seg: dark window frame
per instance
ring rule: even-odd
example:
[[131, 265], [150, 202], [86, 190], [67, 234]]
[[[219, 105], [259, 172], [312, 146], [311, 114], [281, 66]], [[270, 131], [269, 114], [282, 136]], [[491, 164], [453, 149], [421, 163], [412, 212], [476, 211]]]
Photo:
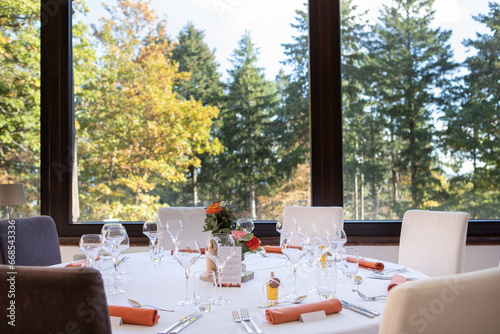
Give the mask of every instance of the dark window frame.
[[[73, 147], [75, 135], [74, 122], [72, 47], [72, 15], [71, 0], [41, 0], [41, 203], [41, 214], [51, 216], [56, 223], [60, 238], [74, 239], [85, 233], [98, 233], [103, 223], [87, 224], [71, 224], [71, 182]], [[310, 64], [310, 100], [311, 134], [311, 176], [312, 202], [314, 206], [343, 206], [342, 139], [341, 94], [340, 0], [309, 0]], [[346, 221], [345, 228], [352, 242], [369, 244], [398, 244], [402, 221]], [[500, 244], [500, 220], [470, 221], [468, 229], [468, 243]], [[256, 223], [256, 235], [263, 238], [278, 238], [272, 222]], [[143, 237], [141, 225], [136, 222], [126, 222], [130, 237]]]

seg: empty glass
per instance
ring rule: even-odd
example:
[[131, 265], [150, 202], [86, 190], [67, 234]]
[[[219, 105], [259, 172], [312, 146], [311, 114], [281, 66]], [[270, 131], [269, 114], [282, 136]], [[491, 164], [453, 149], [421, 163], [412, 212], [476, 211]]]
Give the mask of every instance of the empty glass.
[[106, 292], [113, 294], [120, 294], [126, 291], [122, 289], [118, 289], [116, 282], [117, 274], [118, 256], [122, 253], [124, 249], [119, 245], [125, 240], [126, 234], [125, 229], [121, 227], [110, 227], [104, 230], [102, 241], [102, 248], [110, 254], [112, 258], [113, 262], [113, 287]]
[[95, 268], [95, 261], [101, 250], [101, 246], [102, 238], [100, 234], [86, 234], [81, 237], [79, 244], [79, 248], [85, 253], [86, 257], [86, 263], [87, 267], [91, 268]]
[[[171, 219], [169, 219], [165, 221], [165, 229], [168, 233], [174, 245], [174, 248], [179, 236], [182, 232], [184, 228], [183, 223], [181, 220]], [[177, 262], [174, 260], [169, 260], [168, 263]]]
[[209, 236], [207, 240], [206, 250], [206, 254], [215, 264], [217, 268], [218, 287], [218, 297], [215, 303], [218, 305], [225, 305], [231, 303], [231, 300], [223, 299], [221, 295], [222, 277], [223, 269], [226, 263], [235, 253], [235, 241], [231, 234], [223, 233], [214, 233]]
[[216, 274], [212, 271], [201, 271], [195, 273], [193, 285], [193, 297], [196, 308], [198, 312], [209, 312], [213, 310], [217, 296], [217, 291]]
[[346, 278], [351, 279], [357, 274], [359, 265], [359, 261], [358, 252], [356, 247], [345, 247], [342, 249], [341, 264], [342, 272]]
[[241, 230], [247, 233], [251, 233], [253, 231], [254, 227], [254, 223], [252, 219], [247, 217], [248, 218], [241, 218], [237, 220], [236, 224], [236, 228]]
[[277, 221], [276, 225], [276, 229], [278, 233], [280, 233], [282, 237], [286, 237], [290, 235], [293, 231], [296, 231], [297, 227], [297, 225], [296, 221], [294, 217], [292, 217], [285, 219], [285, 217], [284, 216], [280, 216]]
[[336, 290], [337, 276], [337, 271], [336, 264], [331, 262], [325, 263], [317, 263], [317, 270], [316, 274], [317, 280], [316, 288], [319, 295], [321, 299], [329, 299], [334, 298]]
[[293, 271], [294, 280], [294, 284], [292, 292], [288, 297], [295, 299], [299, 296], [297, 293], [297, 273], [298, 263], [301, 258], [305, 255], [307, 251], [304, 247], [304, 243], [302, 237], [298, 232], [294, 231], [287, 237], [282, 240], [281, 245], [282, 252], [288, 259], [292, 265]]
[[155, 266], [159, 265], [161, 260], [163, 256], [163, 249], [159, 244], [158, 239], [161, 233], [162, 233], [161, 228], [156, 220], [147, 220], [143, 225], [143, 233], [150, 239], [149, 246], [149, 250], [151, 261], [147, 262], [146, 265]]
[[175, 258], [179, 263], [185, 272], [186, 284], [186, 296], [185, 300], [177, 302], [178, 305], [184, 306], [188, 306], [193, 304], [193, 300], [189, 298], [188, 290], [189, 276], [191, 268], [196, 261], [201, 255], [200, 247], [197, 241], [193, 240], [178, 240], [174, 245], [174, 250], [173, 254]]

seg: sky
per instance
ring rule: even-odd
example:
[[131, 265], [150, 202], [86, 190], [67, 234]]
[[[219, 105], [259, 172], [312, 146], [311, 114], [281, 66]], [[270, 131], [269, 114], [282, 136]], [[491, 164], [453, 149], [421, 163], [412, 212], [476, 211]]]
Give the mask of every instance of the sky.
[[[229, 58], [238, 46], [238, 42], [244, 34], [245, 30], [249, 30], [254, 44], [260, 49], [259, 66], [265, 69], [266, 77], [270, 80], [274, 79], [281, 67], [287, 72], [291, 71], [279, 62], [285, 60], [284, 49], [281, 44], [293, 42], [292, 36], [298, 33], [289, 25], [295, 22], [295, 9], [304, 9], [304, 0], [151, 0], [152, 7], [156, 9], [159, 14], [165, 14], [167, 21], [167, 31], [171, 37], [177, 37], [179, 32], [188, 22], [192, 22], [196, 28], [205, 31], [205, 41], [211, 49], [215, 49], [216, 60], [220, 64], [219, 71], [223, 76], [223, 80], [227, 80], [227, 70], [232, 68]], [[455, 53], [455, 60], [461, 62], [466, 58], [467, 50], [462, 46], [462, 41], [467, 38], [475, 38], [476, 31], [486, 32], [484, 26], [474, 21], [471, 16], [488, 12], [488, 0], [435, 0], [436, 16], [436, 25], [453, 32], [450, 42]], [[374, 21], [378, 14], [377, 10], [383, 3], [390, 4], [391, 0], [353, 0], [361, 8], [369, 9], [369, 17]], [[107, 14], [101, 7], [102, 0], [86, 0], [91, 12], [85, 19], [88, 23], [96, 23], [98, 18]], [[116, 0], [107, 0], [108, 5], [116, 4]]]

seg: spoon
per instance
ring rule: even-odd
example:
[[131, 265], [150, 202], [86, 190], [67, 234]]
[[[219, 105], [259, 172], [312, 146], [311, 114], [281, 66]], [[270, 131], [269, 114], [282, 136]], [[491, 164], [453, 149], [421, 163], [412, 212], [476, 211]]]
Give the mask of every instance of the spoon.
[[136, 301], [131, 299], [127, 299], [128, 302], [131, 306], [139, 308], [143, 306], [147, 306], [155, 308], [159, 310], [171, 312], [174, 312], [174, 310], [170, 309], [168, 309], [152, 305], [144, 304], [140, 304], [140, 303]]
[[307, 298], [307, 295], [300, 295], [302, 296], [298, 296], [296, 299], [292, 300], [288, 300], [277, 302], [272, 302], [259, 306], [259, 308], [266, 308], [274, 306], [280, 304], [290, 302], [294, 304], [296, 304], [300, 303]]
[[362, 283], [363, 280], [362, 277], [357, 275], [357, 276], [354, 277], [354, 280], [355, 284], [352, 290], [352, 292], [353, 292], [357, 291], [358, 285]]

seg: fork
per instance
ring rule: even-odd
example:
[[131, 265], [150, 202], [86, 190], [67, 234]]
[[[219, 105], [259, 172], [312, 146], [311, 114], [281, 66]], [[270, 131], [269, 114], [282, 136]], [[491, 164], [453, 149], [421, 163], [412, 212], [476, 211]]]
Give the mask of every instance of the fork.
[[370, 297], [365, 295], [361, 292], [358, 289], [357, 291], [358, 295], [363, 299], [367, 301], [375, 301], [379, 299], [384, 299], [388, 297], [386, 295], [382, 295]]
[[262, 330], [261, 330], [255, 322], [250, 317], [247, 309], [245, 308], [241, 308], [241, 318], [244, 322], [247, 321], [251, 322], [257, 333], [258, 334], [263, 334]]
[[253, 334], [254, 332], [244, 321], [242, 322], [242, 320], [239, 315], [238, 311], [232, 311], [233, 321], [237, 323], [241, 323], [243, 324], [248, 334]]

